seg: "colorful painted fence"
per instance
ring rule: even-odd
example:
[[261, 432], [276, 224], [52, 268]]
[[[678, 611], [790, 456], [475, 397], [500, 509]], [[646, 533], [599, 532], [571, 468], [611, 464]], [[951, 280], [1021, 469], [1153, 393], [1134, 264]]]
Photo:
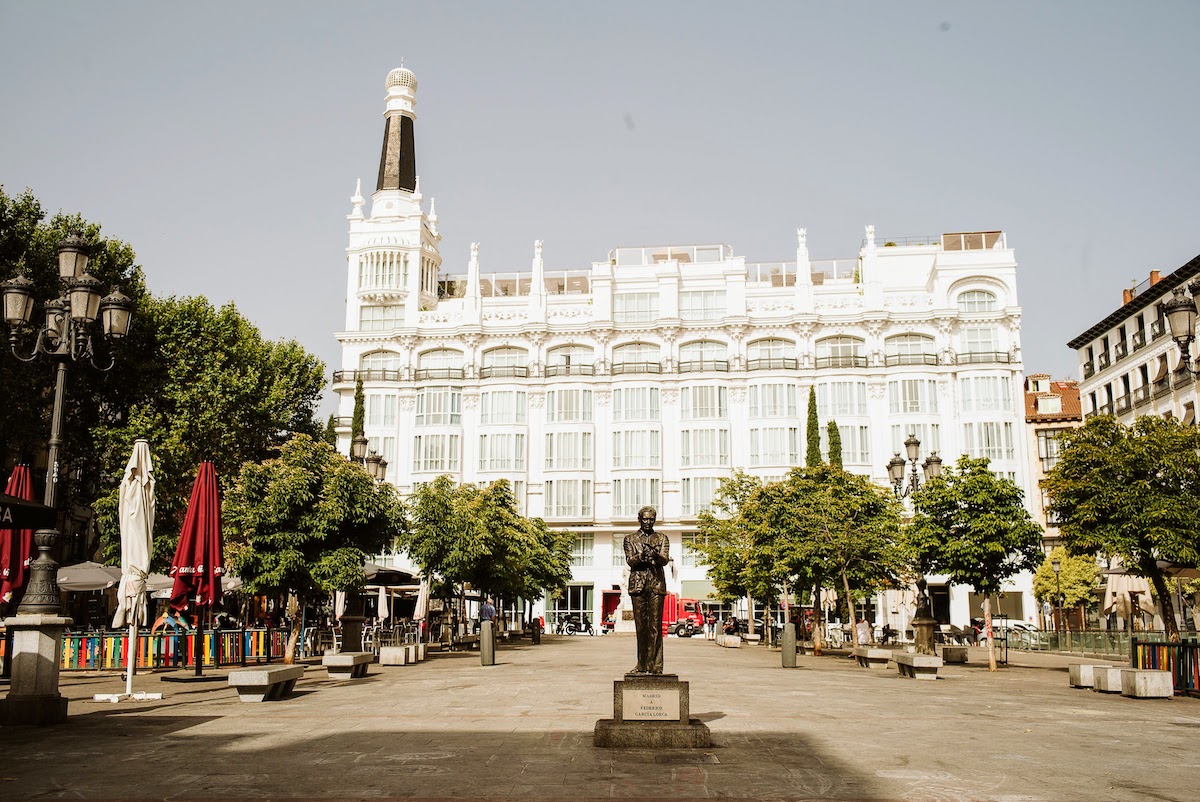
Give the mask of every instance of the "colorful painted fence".
[[1172, 671], [1176, 695], [1200, 696], [1200, 641], [1192, 640], [1179, 643], [1155, 642], [1143, 642], [1136, 639], [1131, 640], [1131, 664], [1133, 668], [1164, 670]]
[[[204, 666], [237, 665], [283, 659], [287, 632], [276, 629], [247, 629], [203, 633], [202, 655]], [[88, 633], [64, 633], [61, 666], [65, 670], [88, 670], [119, 669], [127, 665], [127, 632], [92, 632]], [[140, 632], [136, 640], [136, 666], [146, 668], [194, 667], [194, 633], [171, 634]]]

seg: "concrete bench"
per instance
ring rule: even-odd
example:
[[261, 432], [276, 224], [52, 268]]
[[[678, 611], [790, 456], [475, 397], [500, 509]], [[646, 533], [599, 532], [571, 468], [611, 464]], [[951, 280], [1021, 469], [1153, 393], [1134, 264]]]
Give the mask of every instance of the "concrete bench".
[[853, 654], [859, 666], [864, 667], [871, 667], [882, 668], [887, 666], [892, 657], [892, 651], [888, 649], [874, 648], [860, 646], [853, 649]]
[[303, 676], [306, 667], [302, 665], [258, 667], [231, 671], [228, 676], [228, 684], [237, 690], [240, 700], [244, 702], [260, 702], [280, 699], [290, 695], [297, 680]]
[[454, 648], [464, 648], [468, 650], [479, 649], [479, 635], [465, 635], [456, 639], [454, 643]]
[[755, 644], [761, 642], [761, 635], [757, 633], [753, 634], [746, 634], [739, 636], [748, 643]]
[[380, 648], [379, 655], [379, 663], [384, 666], [400, 666], [416, 664], [416, 651], [415, 644], [391, 646], [384, 646]]
[[1122, 667], [1113, 667], [1097, 665], [1093, 667], [1093, 679], [1094, 681], [1093, 690], [1102, 693], [1121, 693], [1121, 677]]
[[728, 635], [719, 631], [715, 637], [716, 642], [719, 646], [727, 648], [739, 648], [742, 643], [741, 635]]
[[948, 664], [952, 663], [961, 664], [966, 664], [968, 661], [968, 647], [964, 645], [943, 645], [940, 649], [940, 656], [944, 663]]
[[1074, 688], [1092, 688], [1094, 685], [1094, 678], [1096, 669], [1109, 667], [1104, 665], [1074, 663], [1069, 665], [1068, 669], [1069, 673], [1069, 685]]
[[323, 657], [322, 663], [328, 672], [328, 676], [333, 679], [352, 679], [361, 678], [366, 676], [368, 666], [374, 662], [374, 654], [370, 652], [337, 652], [327, 651]]
[[1121, 694], [1126, 697], [1137, 698], [1171, 698], [1174, 694], [1172, 672], [1159, 670], [1123, 668], [1121, 672]]
[[911, 653], [894, 653], [893, 659], [901, 676], [915, 679], [936, 680], [938, 670], [943, 664], [942, 659], [936, 656]]

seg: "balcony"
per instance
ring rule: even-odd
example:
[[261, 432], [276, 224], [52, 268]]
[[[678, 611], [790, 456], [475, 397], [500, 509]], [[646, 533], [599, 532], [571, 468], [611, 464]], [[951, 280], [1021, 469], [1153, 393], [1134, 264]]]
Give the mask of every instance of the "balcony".
[[353, 383], [361, 379], [364, 382], [378, 381], [383, 382], [396, 382], [401, 381], [401, 369], [370, 369], [368, 370], [341, 370], [333, 372], [333, 383]]
[[1102, 405], [1097, 409], [1096, 414], [1103, 415], [1113, 415], [1113, 403], [1108, 403], [1103, 405]]
[[1146, 334], [1145, 330], [1139, 330], [1134, 333], [1132, 337], [1132, 342], [1133, 350], [1136, 351], [1140, 349], [1146, 345]]
[[1127, 344], [1124, 342], [1119, 342], [1114, 345], [1113, 353], [1114, 351], [1114, 361], [1118, 362], [1126, 357], [1129, 352]]
[[662, 365], [657, 362], [618, 362], [611, 365], [611, 374], [616, 375], [639, 374], [658, 374], [662, 373]]
[[1095, 365], [1090, 361], [1083, 364], [1083, 375], [1085, 379], [1092, 377], [1095, 373]]
[[816, 368], [863, 368], [867, 367], [867, 357], [863, 356], [854, 356], [845, 355], [839, 356], [817, 357], [816, 362]]
[[507, 365], [483, 366], [480, 371], [480, 378], [526, 378], [529, 374], [529, 369], [523, 366]]
[[1185, 369], [1180, 368], [1172, 373], [1172, 381], [1173, 387], [1178, 388], [1183, 387], [1194, 382], [1195, 376]]
[[464, 377], [464, 369], [461, 367], [443, 367], [441, 368], [425, 368], [417, 369], [415, 373], [416, 380], [441, 379], [451, 379], [462, 380]]
[[1169, 377], [1165, 377], [1152, 383], [1152, 394], [1155, 399], [1171, 394], [1171, 383]]
[[682, 373], [697, 372], [729, 372], [729, 362], [726, 360], [687, 360], [678, 363], [678, 372]]
[[545, 375], [548, 377], [578, 375], [584, 375], [588, 376], [595, 375], [595, 369], [593, 365], [579, 364], [559, 364], [555, 365], [547, 365], [545, 369]]
[[1116, 411], [1118, 415], [1128, 412], [1132, 406], [1132, 394], [1125, 394], [1118, 397], [1115, 402]]
[[776, 358], [761, 358], [748, 360], [747, 367], [748, 371], [767, 370], [775, 370], [786, 369], [795, 370], [799, 368], [799, 361], [795, 358], [780, 357]]
[[1133, 396], [1133, 400], [1135, 407], [1140, 407], [1146, 405], [1151, 400], [1150, 389], [1149, 385], [1144, 385], [1135, 389]]
[[888, 366], [907, 365], [931, 365], [935, 366], [939, 363], [936, 354], [921, 353], [917, 354], [890, 354], [885, 357], [885, 364]]
[[969, 351], [958, 354], [957, 359], [958, 364], [1007, 364], [1011, 362], [1011, 358], [1009, 352], [989, 351]]
[[1111, 359], [1110, 354], [1106, 351], [1099, 353], [1097, 361], [1098, 370], [1103, 370], [1107, 368], [1111, 365]]
[[1151, 339], [1155, 341], [1166, 334], [1166, 328], [1165, 321], [1160, 319], [1153, 322], [1151, 326]]

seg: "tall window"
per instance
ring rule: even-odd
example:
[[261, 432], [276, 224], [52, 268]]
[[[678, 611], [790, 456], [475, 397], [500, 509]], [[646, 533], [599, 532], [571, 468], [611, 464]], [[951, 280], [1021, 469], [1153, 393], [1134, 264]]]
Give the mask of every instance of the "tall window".
[[579, 345], [566, 345], [549, 350], [547, 354], [547, 366], [546, 371], [548, 376], [563, 375], [591, 375], [594, 370], [595, 355], [591, 348]]
[[964, 348], [968, 353], [982, 353], [999, 351], [998, 334], [995, 327], [988, 326], [976, 327], [963, 327], [962, 333]]
[[[658, 368], [661, 359], [659, 346], [648, 343], [629, 343], [614, 348], [612, 352], [613, 373], [628, 372], [659, 372]], [[651, 370], [631, 371], [628, 366], [651, 366]], [[621, 370], [623, 366], [627, 366], [625, 370]]]
[[963, 412], [1012, 411], [1013, 405], [1011, 382], [1009, 376], [980, 376], [960, 379], [960, 405]]
[[394, 329], [403, 325], [403, 307], [398, 305], [383, 306], [379, 305], [360, 306], [359, 330], [366, 331], [378, 331]]
[[891, 425], [891, 453], [906, 454], [904, 443], [910, 435], [915, 435], [921, 443], [921, 452], [927, 454], [941, 451], [940, 434], [940, 425], [936, 423], [919, 423], [910, 422]]
[[661, 466], [661, 432], [656, 429], [640, 429], [613, 431], [613, 468], [656, 468]]
[[885, 340], [885, 351], [887, 363], [891, 365], [920, 364], [936, 364], [936, 352], [935, 341], [932, 337], [916, 334], [903, 334], [890, 337]]
[[867, 414], [867, 390], [866, 383], [861, 381], [835, 381], [816, 384], [816, 396], [819, 416], [823, 418], [843, 416], [862, 416]]
[[658, 318], [658, 306], [659, 296], [657, 292], [626, 292], [614, 294], [614, 321], [620, 323], [634, 323], [651, 322]]
[[[720, 485], [720, 477], [686, 477], [681, 480], [682, 514], [686, 516], [694, 516], [705, 510], [711, 510], [717, 491]], [[684, 565], [688, 565], [687, 558], [687, 549], [684, 548]], [[701, 564], [693, 562], [692, 565]]]
[[[842, 448], [842, 459], [844, 464], [871, 464], [870, 455], [870, 446], [869, 427], [865, 425], [847, 424], [838, 424]], [[822, 423], [820, 430], [820, 449], [823, 455], [827, 455], [829, 450], [828, 433], [827, 423]]]
[[959, 311], [965, 313], [992, 312], [998, 309], [997, 297], [994, 293], [983, 290], [970, 290], [960, 294], [957, 299]]
[[1057, 437], [1059, 430], [1036, 430], [1039, 460], [1041, 460], [1043, 472], [1048, 472], [1055, 467], [1059, 460], [1061, 451], [1061, 445]]
[[417, 393], [415, 422], [417, 426], [432, 425], [452, 425], [461, 424], [461, 387], [437, 386], [421, 388]]
[[723, 419], [728, 416], [728, 407], [727, 388], [723, 386], [702, 385], [682, 388], [681, 393], [681, 415], [683, 420], [711, 419], [716, 418]]
[[565, 479], [544, 482], [546, 517], [565, 518], [591, 517], [592, 512], [592, 481], [588, 479]]
[[491, 433], [479, 435], [479, 471], [523, 471], [525, 467], [526, 435], [522, 433]]
[[396, 466], [389, 470], [395, 471], [399, 466], [395, 463], [396, 451], [396, 437], [368, 437], [368, 450], [373, 451], [378, 454], [391, 465]]
[[399, 370], [403, 364], [400, 354], [390, 351], [374, 351], [362, 356], [360, 363], [360, 369], [364, 371], [380, 371]]
[[822, 339], [816, 342], [817, 367], [865, 367], [865, 357], [860, 356], [865, 342], [858, 338], [839, 336]]
[[612, 480], [613, 516], [628, 517], [636, 516], [642, 506], [652, 506], [657, 509], [661, 509], [661, 480], [657, 478], [622, 478]]
[[750, 385], [749, 390], [750, 417], [795, 417], [797, 413], [797, 387], [793, 384], [773, 383], [771, 384]]
[[771, 427], [769, 428], [754, 428], [750, 430], [750, 462], [751, 466], [766, 465], [784, 465], [793, 466], [799, 464], [799, 429], [795, 427]]
[[366, 424], [370, 426], [395, 426], [397, 421], [397, 397], [393, 394], [385, 394], [367, 393], [365, 397]]
[[570, 432], [554, 432], [545, 434], [545, 468], [551, 470], [569, 470], [576, 469], [591, 470], [593, 463], [593, 436], [591, 432], [568, 431]]
[[699, 291], [682, 291], [679, 295], [679, 311], [681, 320], [714, 320], [722, 318], [726, 311], [726, 294], [724, 290], [703, 290]]
[[927, 414], [934, 414], [938, 413], [937, 404], [937, 391], [936, 382], [931, 380], [911, 379], [888, 382], [889, 402], [889, 413], [894, 414], [916, 413]]
[[594, 560], [594, 536], [590, 533], [582, 533], [577, 535], [571, 551], [570, 565], [573, 567], [589, 567], [593, 566]]
[[689, 429], [681, 431], [681, 441], [680, 464], [685, 467], [723, 467], [729, 465], [729, 429]]
[[593, 420], [593, 399], [591, 390], [581, 389], [555, 389], [547, 392], [545, 401], [547, 422], [584, 422]]
[[748, 356], [749, 360], [762, 359], [775, 359], [796, 358], [796, 347], [793, 341], [775, 338], [754, 341], [748, 344]]
[[414, 437], [414, 472], [435, 472], [458, 471], [460, 466], [460, 434], [422, 434]]
[[685, 344], [680, 347], [679, 355], [680, 369], [682, 370], [702, 368], [724, 370], [728, 368], [728, 348], [724, 343], [713, 341], [697, 341]]
[[523, 377], [527, 375], [529, 355], [525, 349], [510, 347], [492, 349], [483, 353], [481, 374], [482, 378], [495, 377]]
[[1014, 458], [1013, 423], [990, 422], [964, 423], [964, 448], [966, 453], [973, 457], [983, 457], [993, 460], [1010, 460]]
[[450, 349], [436, 349], [419, 354], [418, 363], [420, 369], [452, 369], [461, 368], [464, 362], [464, 355], [461, 351]]
[[660, 407], [660, 388], [642, 387], [618, 388], [612, 391], [613, 421], [635, 421], [660, 420], [661, 416]]
[[377, 251], [360, 255], [358, 263], [359, 271], [359, 289], [371, 288], [400, 289], [406, 287], [408, 278], [408, 255], [400, 252]]
[[522, 424], [526, 422], [527, 394], [523, 391], [510, 391], [506, 390], [485, 392], [481, 394], [481, 424]]
[[612, 540], [612, 567], [624, 568], [627, 565], [624, 550], [624, 545], [625, 535], [613, 535]]
[[707, 565], [705, 555], [696, 548], [706, 540], [699, 532], [685, 532], [681, 534], [682, 548], [681, 563], [682, 567], [702, 567]]

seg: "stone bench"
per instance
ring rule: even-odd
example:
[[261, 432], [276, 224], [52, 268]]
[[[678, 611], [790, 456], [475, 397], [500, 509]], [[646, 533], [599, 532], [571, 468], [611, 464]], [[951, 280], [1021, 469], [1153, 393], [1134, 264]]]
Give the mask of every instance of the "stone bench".
[[368, 666], [374, 662], [374, 654], [370, 652], [338, 652], [326, 651], [323, 657], [322, 663], [331, 679], [352, 679], [361, 678], [366, 676]]
[[1096, 670], [1109, 667], [1106, 665], [1086, 664], [1074, 663], [1069, 665], [1068, 669], [1069, 673], [1069, 686], [1075, 688], [1090, 688], [1094, 687], [1094, 679]]
[[380, 664], [386, 666], [397, 666], [412, 665], [422, 661], [425, 656], [425, 644], [410, 643], [401, 645], [381, 647], [378, 656]]
[[968, 647], [964, 645], [943, 645], [940, 649], [940, 656], [943, 662], [947, 664], [953, 663], [960, 664], [966, 664], [968, 661]]
[[228, 684], [237, 690], [240, 700], [244, 702], [261, 702], [280, 699], [290, 695], [297, 680], [303, 676], [306, 667], [302, 665], [286, 665], [240, 669], [230, 672], [228, 676]]
[[860, 646], [853, 649], [853, 655], [860, 667], [874, 667], [879, 668], [886, 667], [892, 658], [892, 651], [888, 649], [874, 648]]
[[1093, 690], [1102, 693], [1115, 693], [1119, 694], [1121, 691], [1121, 677], [1122, 667], [1113, 667], [1097, 665], [1093, 667]]
[[943, 664], [942, 659], [936, 656], [911, 653], [895, 653], [892, 658], [896, 663], [900, 676], [917, 679], [930, 680], [936, 680], [938, 670]]
[[755, 644], [760, 642], [762, 637], [761, 634], [756, 633], [754, 634], [745, 634], [740, 636], [743, 640], [749, 643]]
[[1160, 670], [1124, 668], [1121, 672], [1121, 694], [1126, 697], [1137, 698], [1170, 698], [1174, 695], [1173, 678], [1171, 672]]
[[742, 643], [741, 635], [728, 635], [721, 632], [717, 632], [715, 638], [717, 644], [722, 647], [729, 648], [739, 648]]

